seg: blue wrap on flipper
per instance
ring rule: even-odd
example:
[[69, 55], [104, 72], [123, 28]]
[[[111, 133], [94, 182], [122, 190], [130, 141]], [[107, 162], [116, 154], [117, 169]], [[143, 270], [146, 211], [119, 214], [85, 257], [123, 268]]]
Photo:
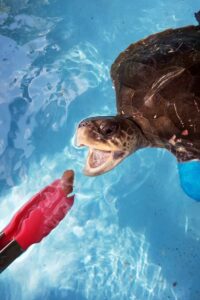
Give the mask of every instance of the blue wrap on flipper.
[[181, 185], [181, 186], [187, 195], [192, 198], [198, 201], [200, 201], [200, 161], [188, 161], [190, 162], [178, 163], [178, 167]]

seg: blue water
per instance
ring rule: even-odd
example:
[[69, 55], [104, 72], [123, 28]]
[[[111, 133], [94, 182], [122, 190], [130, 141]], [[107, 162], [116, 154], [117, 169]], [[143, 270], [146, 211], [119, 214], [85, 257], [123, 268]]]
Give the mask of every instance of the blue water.
[[74, 133], [78, 122], [86, 117], [94, 115], [115, 115], [115, 97], [109, 74], [110, 65], [117, 55], [131, 43], [152, 33], [171, 27], [177, 27], [196, 23], [192, 13], [200, 8], [200, 3], [196, 0], [150, 0], [133, 1], [129, 0], [75, 0], [71, 1], [63, 0], [1, 0], [0, 5], [0, 179], [1, 192], [0, 205], [0, 229], [5, 226], [14, 212], [36, 192], [62, 174], [65, 169], [73, 168], [76, 172], [76, 201], [71, 211], [59, 226], [45, 239], [39, 244], [33, 246], [7, 269], [0, 277], [0, 300], [134, 300], [200, 300], [200, 204], [187, 196], [181, 188], [176, 161], [172, 155], [164, 150], [148, 149], [140, 151], [127, 159], [110, 173], [94, 178], [87, 178], [82, 174], [86, 153], [83, 149], [76, 149], [74, 145]]

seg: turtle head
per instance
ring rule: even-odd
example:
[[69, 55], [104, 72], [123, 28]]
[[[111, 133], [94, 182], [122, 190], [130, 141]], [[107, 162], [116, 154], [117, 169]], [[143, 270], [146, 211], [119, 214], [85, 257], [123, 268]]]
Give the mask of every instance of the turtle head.
[[85, 174], [89, 176], [94, 176], [99, 175], [108, 171], [115, 167], [118, 164], [126, 157], [138, 149], [144, 147], [146, 139], [143, 134], [141, 130], [135, 122], [131, 118], [127, 118], [122, 116], [114, 116], [104, 117], [100, 116], [83, 120], [78, 126], [77, 130], [76, 143], [79, 147], [83, 146], [87, 146], [89, 149], [88, 155], [84, 171]]

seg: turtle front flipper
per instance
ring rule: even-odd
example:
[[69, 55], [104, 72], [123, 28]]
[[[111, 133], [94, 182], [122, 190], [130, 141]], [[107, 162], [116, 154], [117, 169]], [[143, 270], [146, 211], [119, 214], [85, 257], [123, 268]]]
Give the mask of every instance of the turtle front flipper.
[[187, 195], [197, 201], [200, 201], [200, 160], [194, 160], [196, 161], [191, 161], [178, 163], [178, 167], [180, 182], [182, 188]]

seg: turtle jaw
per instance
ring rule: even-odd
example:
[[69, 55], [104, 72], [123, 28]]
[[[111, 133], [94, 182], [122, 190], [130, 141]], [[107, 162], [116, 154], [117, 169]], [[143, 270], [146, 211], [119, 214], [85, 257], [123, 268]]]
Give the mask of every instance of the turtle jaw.
[[76, 146], [80, 147], [85, 146], [89, 148], [88, 154], [84, 170], [84, 174], [88, 176], [95, 176], [100, 175], [114, 168], [118, 164], [127, 156], [131, 153], [130, 149], [123, 149], [122, 142], [119, 138], [113, 140], [113, 136], [108, 138], [101, 135], [98, 131], [95, 126], [91, 123], [93, 122], [85, 121], [85, 127], [83, 122], [79, 124], [76, 135]]
[[123, 151], [107, 151], [95, 149], [94, 149], [90, 147], [89, 148], [88, 154], [84, 170], [84, 174], [88, 176], [97, 176], [107, 172], [111, 170], [112, 169], [124, 159], [128, 154], [127, 152]]

